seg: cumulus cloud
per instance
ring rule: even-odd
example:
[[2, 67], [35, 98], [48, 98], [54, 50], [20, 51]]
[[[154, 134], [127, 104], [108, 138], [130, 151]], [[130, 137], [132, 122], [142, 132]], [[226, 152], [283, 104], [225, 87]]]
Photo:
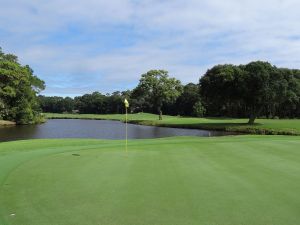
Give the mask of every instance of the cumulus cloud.
[[296, 68], [300, 68], [300, 15], [297, 11], [300, 7], [300, 2], [296, 0], [226, 0], [191, 0], [187, 1], [179, 0], [145, 0], [141, 1], [131, 0], [114, 0], [110, 1], [98, 0], [74, 1], [64, 0], [18, 0], [12, 1], [2, 0], [0, 11], [0, 45], [5, 51], [17, 54], [23, 64], [30, 64], [38, 75], [46, 81], [47, 87], [45, 94], [52, 95], [75, 95], [97, 90], [103, 93], [135, 87], [140, 75], [150, 69], [164, 69], [169, 70], [170, 74], [180, 79], [185, 83], [190, 82], [198, 82], [199, 77], [211, 66], [221, 63], [246, 63], [252, 60], [264, 60], [280, 66]]

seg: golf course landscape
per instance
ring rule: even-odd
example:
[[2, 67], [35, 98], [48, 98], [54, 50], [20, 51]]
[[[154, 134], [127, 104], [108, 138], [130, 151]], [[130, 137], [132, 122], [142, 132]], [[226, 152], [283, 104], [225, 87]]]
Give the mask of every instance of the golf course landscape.
[[251, 224], [258, 225], [296, 225], [300, 219], [300, 163], [300, 136], [251, 136], [236, 136], [203, 138], [181, 137], [129, 141], [127, 154], [125, 150], [123, 141], [95, 140], [90, 139], [32, 140], [0, 143], [0, 225], [71, 225], [76, 224], [85, 225], [96, 224], [117, 225], [150, 224], [163, 225], [204, 224], [227, 225]]
[[31, 0], [12, 1], [2, 0], [0, 11], [0, 225], [300, 225], [300, 24], [300, 0], [276, 1], [196, 0], [192, 1], [172, 0], [112, 0], [35, 1]]

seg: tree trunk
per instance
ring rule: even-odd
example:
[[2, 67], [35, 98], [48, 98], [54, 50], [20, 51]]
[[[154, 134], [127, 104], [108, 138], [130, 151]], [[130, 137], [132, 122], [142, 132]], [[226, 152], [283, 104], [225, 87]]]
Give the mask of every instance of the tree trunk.
[[162, 120], [162, 111], [160, 107], [158, 109], [159, 116], [159, 120]]
[[248, 124], [253, 125], [256, 118], [257, 117], [253, 114], [252, 113], [249, 117], [249, 119]]
[[260, 107], [256, 106], [252, 106], [249, 111], [250, 111], [250, 114], [248, 123], [249, 125], [253, 125], [256, 118], [260, 115], [262, 110], [263, 110], [263, 107], [259, 106]]

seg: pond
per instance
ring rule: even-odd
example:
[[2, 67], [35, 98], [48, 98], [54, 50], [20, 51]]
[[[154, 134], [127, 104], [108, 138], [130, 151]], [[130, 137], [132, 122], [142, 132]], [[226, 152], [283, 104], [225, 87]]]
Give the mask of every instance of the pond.
[[[48, 138], [85, 138], [108, 139], [125, 139], [125, 124], [119, 121], [101, 120], [92, 120], [70, 119], [52, 119], [43, 124], [35, 125], [25, 125], [6, 127], [0, 127], [0, 141], [5, 141], [29, 139]], [[188, 129], [145, 126], [140, 125], [128, 124], [128, 138], [131, 139], [159, 138], [163, 137], [178, 136], [201, 136], [205, 137], [210, 136], [221, 136], [234, 134], [229, 132]]]

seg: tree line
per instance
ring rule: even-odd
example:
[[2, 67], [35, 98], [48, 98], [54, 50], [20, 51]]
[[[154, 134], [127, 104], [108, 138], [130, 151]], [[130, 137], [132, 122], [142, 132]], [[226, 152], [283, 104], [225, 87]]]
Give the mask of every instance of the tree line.
[[117, 91], [110, 94], [102, 94], [99, 92], [94, 92], [90, 94], [85, 94], [81, 96], [78, 96], [74, 98], [67, 97], [53, 96], [47, 96], [39, 95], [38, 97], [42, 111], [44, 112], [59, 113], [79, 113], [88, 114], [86, 113], [95, 114], [101, 114], [124, 113], [124, 106], [123, 102], [125, 98], [129, 98], [130, 94], [130, 91], [125, 91], [121, 92]]
[[[130, 112], [133, 113], [142, 112], [157, 113], [157, 107], [145, 97], [141, 97], [140, 93], [137, 93], [136, 89], [132, 90], [124, 91], [123, 92], [117, 91], [110, 94], [102, 94], [99, 92], [94, 92], [90, 94], [86, 94], [72, 98], [68, 97], [48, 96], [39, 95], [38, 98], [43, 112], [60, 113], [77, 113], [88, 114], [86, 113], [95, 114], [112, 114], [117, 113], [121, 114], [125, 112], [123, 100], [126, 98], [130, 101]], [[166, 104], [162, 104], [160, 112], [164, 111], [164, 113], [171, 115], [196, 116], [203, 116], [204, 112], [194, 110], [195, 103], [201, 104], [200, 99], [200, 94], [198, 90], [198, 85], [190, 83], [182, 87], [182, 92], [175, 102]]]
[[215, 66], [207, 71], [200, 79], [198, 84], [191, 83], [184, 85], [177, 79], [169, 77], [168, 72], [164, 70], [151, 70], [141, 76], [139, 83], [135, 89], [124, 92], [116, 92], [106, 95], [96, 92], [73, 98], [51, 97], [39, 96], [41, 104], [43, 110], [47, 112], [61, 112], [98, 113], [124, 113], [123, 102], [124, 98], [128, 98], [130, 102], [130, 112], [149, 112], [159, 114], [159, 119], [162, 119], [162, 112], [170, 115], [193, 116], [200, 117], [205, 116], [210, 117], [224, 117], [249, 118], [249, 123], [252, 125], [257, 117], [274, 118], [300, 118], [300, 70], [282, 68], [278, 68], [267, 62], [257, 61], [244, 65], [236, 65], [228, 64]]
[[90, 94], [86, 94], [72, 98], [68, 97], [48, 96], [39, 95], [38, 98], [43, 112], [60, 113], [79, 113], [102, 114], [124, 113], [125, 112], [123, 100], [126, 98], [130, 101], [130, 113], [136, 113], [141, 112], [158, 113], [161, 120], [163, 112], [170, 115], [195, 116], [203, 116], [205, 111], [205, 110], [201, 102], [199, 88], [197, 84], [190, 83], [186, 85], [182, 85], [180, 81], [174, 78], [170, 78], [167, 71], [163, 70], [151, 70], [142, 75], [138, 86], [132, 90], [122, 91], [117, 91], [110, 94], [102, 94], [99, 92], [94, 92]]
[[137, 86], [131, 90], [114, 92], [110, 94], [103, 94], [99, 92], [95, 92], [72, 98], [68, 97], [38, 95], [45, 87], [45, 83], [36, 76], [28, 65], [22, 66], [15, 55], [3, 53], [0, 47], [0, 119], [15, 121], [20, 124], [35, 123], [42, 119], [41, 112], [64, 113], [84, 113], [101, 114], [124, 113], [124, 98], [128, 99], [130, 103], [130, 113], [143, 112], [157, 113], [162, 120], [164, 114], [185, 116], [208, 117], [232, 117], [241, 118], [248, 117], [251, 125], [257, 117], [274, 118], [300, 118], [300, 70], [284, 68], [279, 68], [267, 62], [257, 61], [242, 65], [236, 65], [228, 64], [215, 66], [208, 70], [199, 80], [197, 84], [191, 83], [184, 85], [177, 79], [170, 77], [166, 70], [151, 70], [142, 75]]

